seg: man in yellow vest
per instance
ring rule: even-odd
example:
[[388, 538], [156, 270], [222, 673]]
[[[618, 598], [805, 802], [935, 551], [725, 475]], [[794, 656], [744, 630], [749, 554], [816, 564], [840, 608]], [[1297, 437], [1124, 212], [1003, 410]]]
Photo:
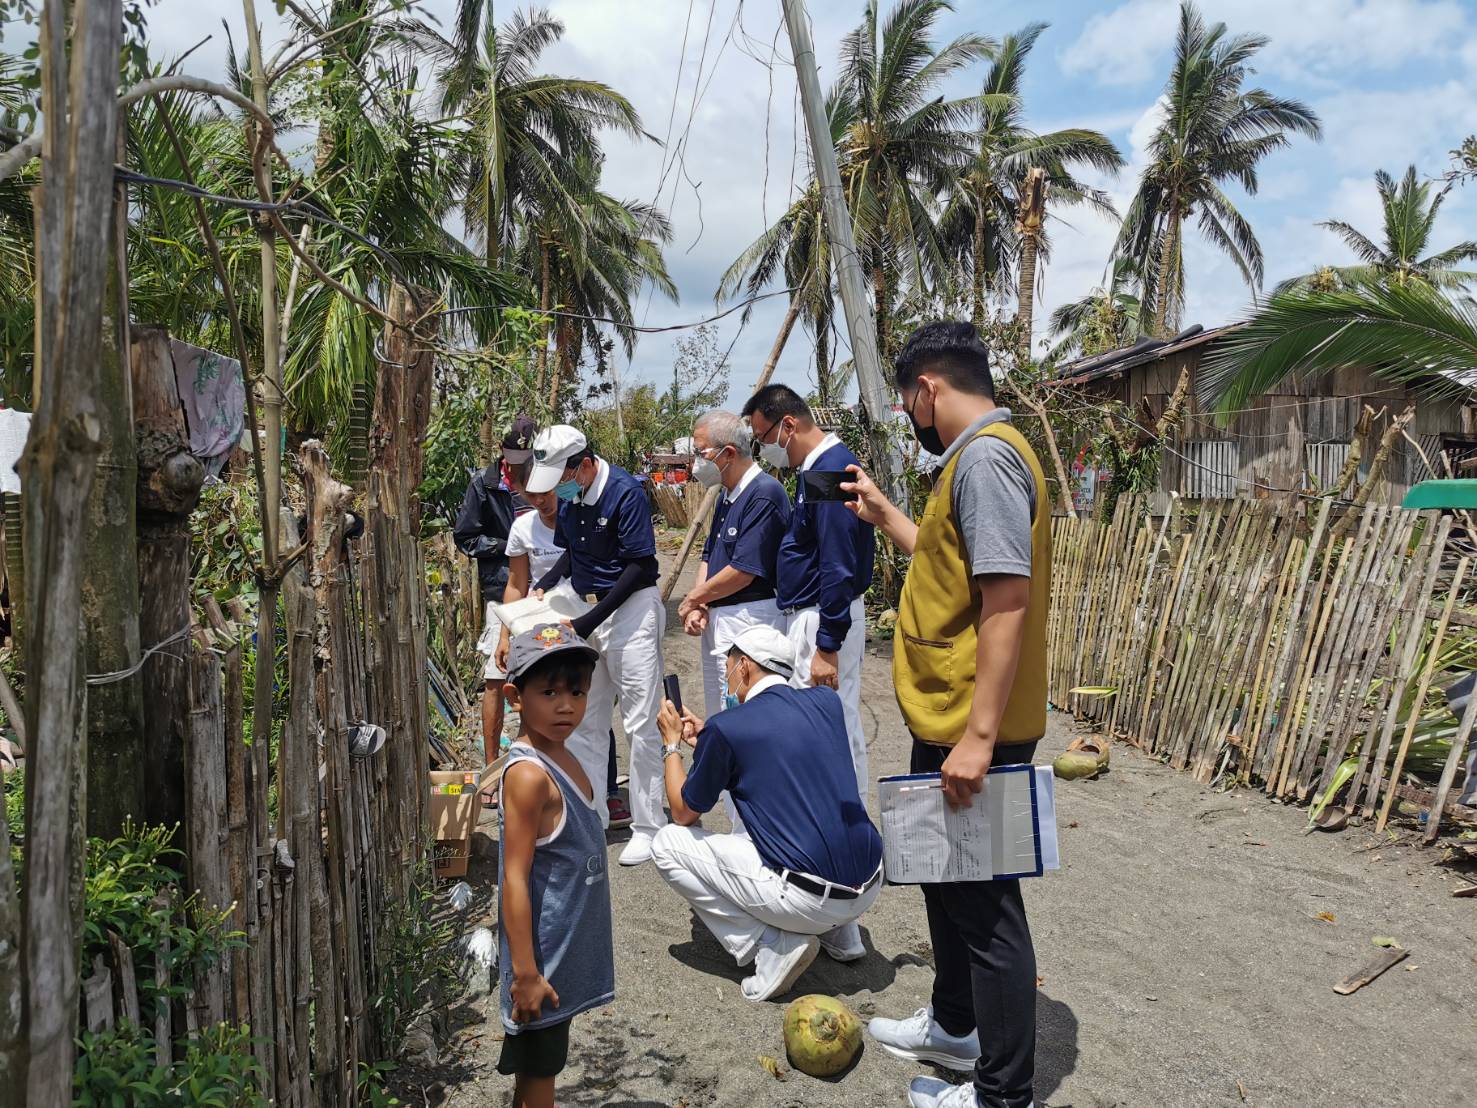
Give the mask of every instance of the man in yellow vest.
[[[986, 348], [972, 324], [941, 320], [916, 330], [896, 360], [896, 384], [920, 444], [942, 462], [919, 524], [895, 507], [860, 470], [855, 470], [856, 514], [882, 529], [912, 560], [903, 588], [894, 643], [893, 673], [898, 704], [913, 738], [911, 773], [941, 773], [946, 800], [955, 807], [970, 806], [992, 765], [1030, 762], [1046, 724], [1046, 622], [1050, 588], [1050, 506], [1043, 471], [1030, 445], [1011, 424], [1009, 410], [996, 407]], [[891, 1054], [973, 1073], [973, 1083], [956, 1086], [929, 1076], [914, 1079], [908, 1096], [915, 1108], [1028, 1108], [1033, 1102], [1036, 963], [1018, 880], [923, 884], [936, 972], [931, 1004], [905, 1020], [872, 1019], [868, 1031]]]

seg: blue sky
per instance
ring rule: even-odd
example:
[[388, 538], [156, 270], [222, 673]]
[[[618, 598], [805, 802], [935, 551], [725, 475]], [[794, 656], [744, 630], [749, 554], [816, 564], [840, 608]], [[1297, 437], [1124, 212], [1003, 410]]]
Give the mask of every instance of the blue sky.
[[[698, 0], [555, 0], [547, 5], [567, 26], [564, 40], [545, 54], [545, 71], [602, 79], [630, 97], [652, 133], [687, 138], [681, 162], [657, 192], [665, 154], [656, 144], [610, 140], [604, 187], [617, 195], [660, 203], [671, 212], [676, 234], [667, 259], [681, 292], [681, 304], [645, 298], [639, 316], [655, 326], [710, 316], [718, 276], [780, 210], [807, 172], [785, 37], [771, 54], [781, 22], [778, 0]], [[1437, 176], [1450, 166], [1449, 153], [1477, 124], [1477, 2], [1457, 0], [1204, 0], [1201, 12], [1235, 31], [1270, 35], [1253, 80], [1272, 91], [1307, 100], [1325, 123], [1322, 143], [1301, 140], [1264, 162], [1257, 196], [1232, 193], [1261, 240], [1269, 284], [1320, 265], [1348, 261], [1347, 251], [1316, 221], [1338, 217], [1378, 238], [1378, 204], [1371, 176], [1380, 167], [1398, 176], [1412, 162], [1422, 175]], [[1132, 163], [1116, 180], [1101, 180], [1123, 208], [1133, 189], [1171, 57], [1177, 0], [991, 2], [959, 0], [939, 29], [939, 41], [970, 31], [997, 37], [1037, 20], [1049, 23], [1030, 60], [1025, 88], [1027, 119], [1039, 131], [1069, 126], [1096, 127], [1115, 141]], [[155, 53], [167, 57], [214, 31], [215, 39], [190, 58], [186, 70], [206, 77], [219, 73], [225, 18], [241, 43], [242, 12], [237, 0], [161, 0], [148, 14]], [[1045, 274], [1043, 319], [1051, 307], [1084, 294], [1100, 282], [1116, 226], [1091, 214], [1074, 211], [1054, 227], [1054, 254]], [[1251, 296], [1233, 265], [1193, 235], [1187, 243], [1187, 323], [1219, 324], [1244, 313]], [[736, 315], [717, 324], [723, 345], [734, 340], [732, 402], [740, 401], [768, 353], [782, 312], [780, 298], [758, 305], [740, 334]], [[859, 0], [810, 0], [822, 84], [833, 80], [838, 41], [861, 17]], [[1434, 249], [1477, 236], [1477, 183], [1451, 193], [1438, 223]], [[669, 381], [673, 339], [666, 334], [643, 337], [622, 379]], [[796, 331], [776, 377], [804, 390], [811, 381], [809, 337]], [[449, 23], [455, 0], [424, 0], [418, 7]], [[952, 82], [951, 96], [977, 91], [984, 67]], [[257, 0], [269, 41], [277, 37], [272, 0]]]

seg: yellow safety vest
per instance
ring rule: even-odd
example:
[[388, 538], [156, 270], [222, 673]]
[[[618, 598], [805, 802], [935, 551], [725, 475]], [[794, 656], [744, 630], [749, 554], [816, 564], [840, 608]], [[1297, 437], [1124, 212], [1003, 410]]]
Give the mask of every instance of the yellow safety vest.
[[[974, 697], [977, 632], [982, 600], [953, 511], [952, 483], [962, 449], [943, 467], [925, 508], [911, 564], [903, 587], [894, 642], [893, 677], [899, 706], [909, 730], [924, 742], [953, 746], [963, 735]], [[1029, 443], [1008, 421], [990, 422], [976, 434], [997, 437], [1012, 446], [1025, 461], [1035, 484], [1030, 587], [1018, 666], [996, 740], [1003, 745], [1039, 740], [1045, 733], [1047, 701], [1046, 627], [1050, 593], [1051, 557], [1050, 503], [1043, 470]]]

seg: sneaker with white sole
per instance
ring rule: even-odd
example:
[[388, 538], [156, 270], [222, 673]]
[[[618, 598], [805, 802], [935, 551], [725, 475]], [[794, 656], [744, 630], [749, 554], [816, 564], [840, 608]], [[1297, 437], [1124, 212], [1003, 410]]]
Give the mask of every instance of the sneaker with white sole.
[[903, 1020], [876, 1018], [869, 1021], [867, 1031], [886, 1051], [900, 1058], [928, 1062], [959, 1072], [971, 1071], [980, 1055], [977, 1031], [962, 1037], [951, 1036], [933, 1020], [931, 1005], [916, 1010], [913, 1016]]
[[820, 936], [821, 949], [832, 959], [842, 963], [855, 961], [865, 957], [867, 952], [862, 940], [858, 923], [854, 921], [828, 931]]
[[820, 943], [817, 937], [784, 932], [769, 927], [756, 953], [754, 961], [755, 974], [743, 980], [741, 987], [744, 997], [754, 1001], [762, 1001], [785, 993], [813, 962], [819, 951]]
[[912, 1108], [977, 1108], [979, 1101], [972, 1082], [955, 1085], [937, 1078], [921, 1076], [912, 1080], [909, 1089], [909, 1103]]
[[652, 851], [653, 835], [642, 832], [634, 832], [626, 845], [618, 857], [619, 864], [626, 867], [638, 866], [650, 861], [653, 855]]

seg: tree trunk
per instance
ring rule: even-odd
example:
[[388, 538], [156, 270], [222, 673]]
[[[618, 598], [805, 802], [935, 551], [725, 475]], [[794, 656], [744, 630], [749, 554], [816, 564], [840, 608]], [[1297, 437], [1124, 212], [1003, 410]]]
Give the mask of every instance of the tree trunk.
[[66, 42], [67, 6], [60, 0], [47, 0], [40, 15], [41, 101], [47, 109], [42, 147], [43, 194], [37, 224], [36, 368], [38, 401], [20, 466], [24, 494], [26, 557], [32, 591], [26, 658], [26, 729], [31, 744], [27, 752], [23, 1018], [25, 1044], [0, 1063], [10, 1082], [7, 1103], [42, 1105], [68, 1104], [72, 1096], [78, 1005], [86, 714], [81, 607], [87, 502], [100, 449], [99, 368], [110, 240], [117, 131], [116, 91], [122, 0], [101, 0], [72, 7], [72, 42]]
[[831, 373], [830, 369], [829, 318], [825, 317], [817, 321], [815, 346], [816, 354], [817, 389], [820, 403], [823, 407], [832, 403]]
[[[151, 646], [176, 636], [190, 625], [190, 519], [205, 475], [202, 465], [190, 452], [185, 418], [178, 395], [169, 335], [162, 327], [134, 328], [131, 361], [138, 453], [137, 481], [139, 634]], [[138, 812], [148, 823], [168, 826], [184, 822], [186, 815], [185, 755], [189, 724], [189, 688], [186, 644], [176, 643], [146, 659], [141, 671], [145, 744], [144, 775], [148, 785], [147, 802]]]
[[[130, 373], [125, 245], [127, 214], [126, 186], [115, 186], [108, 294], [104, 301], [103, 341], [99, 385], [102, 452], [88, 507], [88, 529], [82, 599], [86, 630], [86, 664], [89, 673], [114, 673], [135, 666], [140, 655], [136, 514], [137, 453], [134, 435]], [[139, 818], [147, 807], [142, 689], [138, 674], [91, 688], [88, 709], [88, 834], [108, 839], [120, 836], [126, 817]], [[122, 163], [124, 142], [120, 133], [118, 160]]]
[[551, 250], [548, 243], [541, 240], [540, 247], [540, 312], [544, 314], [545, 321], [540, 328], [541, 340], [536, 352], [536, 394], [542, 394], [546, 380], [550, 323], [548, 314], [552, 307], [551, 270]]
[[975, 208], [973, 262], [972, 320], [976, 328], [983, 330], [985, 323], [985, 277], [987, 265], [986, 253], [987, 247], [986, 221], [983, 197], [977, 194], [974, 198]]
[[1031, 363], [1034, 299], [1039, 242], [1044, 222], [1046, 198], [1045, 170], [1034, 168], [1028, 171], [1022, 195], [1017, 229], [1021, 236], [1021, 253], [1018, 292], [1019, 357], [1023, 364]]
[[1054, 431], [1051, 424], [1046, 406], [1026, 393], [1023, 389], [1017, 389], [1017, 394], [1037, 417], [1041, 425], [1046, 446], [1056, 477], [1059, 501], [1063, 514], [1070, 518], [1078, 518], [1071, 495], [1071, 486]]
[[885, 364], [890, 360], [888, 346], [890, 317], [890, 295], [887, 284], [884, 266], [879, 258], [874, 261], [872, 273], [874, 292], [878, 354], [880, 360]]
[[578, 324], [574, 321], [561, 316], [555, 326], [555, 367], [548, 394], [548, 409], [551, 420], [558, 417], [558, 399], [561, 385], [565, 379], [573, 379], [575, 368], [572, 355], [575, 337], [573, 333]]
[[1172, 192], [1170, 205], [1166, 215], [1165, 228], [1163, 233], [1155, 309], [1154, 334], [1162, 338], [1170, 337], [1169, 325], [1170, 315], [1169, 307], [1174, 293], [1174, 276], [1177, 271], [1175, 260], [1177, 250], [1181, 216], [1176, 195]]

